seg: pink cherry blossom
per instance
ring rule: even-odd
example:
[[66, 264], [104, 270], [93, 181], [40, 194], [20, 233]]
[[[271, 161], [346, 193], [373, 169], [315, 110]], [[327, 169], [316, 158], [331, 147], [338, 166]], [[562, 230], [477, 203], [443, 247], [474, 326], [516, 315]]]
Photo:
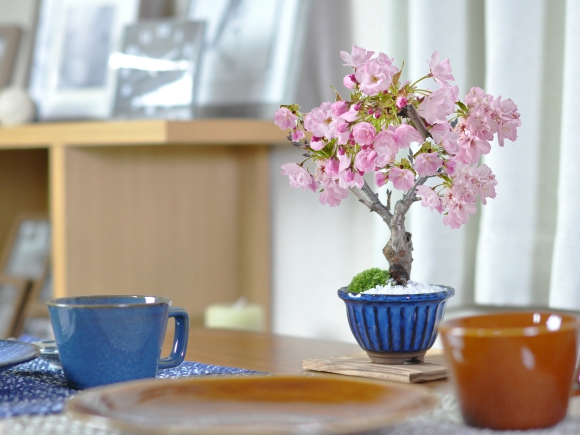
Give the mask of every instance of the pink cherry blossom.
[[439, 62], [439, 55], [437, 51], [432, 54], [431, 61], [432, 62], [428, 62], [433, 79], [442, 87], [449, 87], [451, 86], [446, 82], [450, 80], [454, 81], [450, 64], [449, 59], [445, 59], [444, 61]]
[[356, 123], [352, 130], [352, 133], [356, 142], [361, 145], [367, 145], [372, 144], [375, 138], [376, 132], [375, 127], [371, 124], [367, 122]]
[[410, 125], [406, 124], [402, 124], [395, 128], [395, 135], [397, 144], [399, 149], [408, 148], [411, 142], [421, 142], [422, 138], [418, 131]]
[[368, 61], [372, 57], [374, 53], [373, 51], [367, 51], [366, 49], [353, 45], [350, 55], [347, 51], [340, 51], [340, 56], [346, 63], [343, 65], [352, 67], [357, 68]]
[[433, 138], [436, 143], [440, 143], [448, 132], [452, 129], [450, 125], [447, 121], [442, 121], [435, 123], [428, 128]]
[[443, 221], [445, 225], [449, 225], [452, 229], [456, 229], [465, 224], [469, 221], [469, 216], [477, 211], [477, 207], [475, 203], [451, 202], [448, 207], [448, 214], [444, 217]]
[[415, 180], [414, 175], [410, 170], [400, 168], [395, 166], [391, 170], [388, 175], [388, 178], [393, 184], [396, 189], [404, 191], [408, 191], [414, 184]]
[[487, 165], [483, 164], [476, 168], [472, 168], [470, 172], [471, 172], [472, 178], [475, 183], [481, 202], [485, 205], [487, 203], [485, 198], [495, 198], [496, 196], [495, 187], [497, 183], [495, 176]]
[[394, 131], [386, 131], [382, 130], [376, 135], [374, 144], [374, 148], [377, 154], [377, 157], [375, 161], [375, 165], [381, 168], [393, 161], [398, 151], [398, 145], [396, 140], [396, 136]]
[[439, 156], [437, 152], [433, 152], [431, 153], [423, 153], [418, 155], [415, 159], [415, 163], [414, 167], [417, 172], [421, 177], [430, 176], [437, 174], [437, 170], [443, 165], [443, 160]]
[[458, 134], [452, 130], [448, 122], [442, 121], [443, 122], [438, 122], [430, 126], [429, 130], [435, 142], [443, 146], [449, 155], [456, 155], [459, 150], [457, 140], [458, 142]]
[[501, 101], [501, 96], [498, 96], [493, 103], [493, 108], [498, 117], [502, 120], [507, 121], [519, 119], [520, 115], [514, 102], [510, 99], [505, 100]]
[[336, 117], [338, 117], [343, 114], [349, 111], [350, 107], [348, 102], [344, 101], [337, 101], [333, 103], [332, 103], [331, 107], [333, 115]]
[[388, 179], [387, 174], [386, 174], [383, 172], [375, 172], [374, 175], [375, 182], [378, 187], [382, 187], [383, 186], [387, 183]]
[[483, 108], [479, 108], [473, 111], [467, 118], [461, 118], [458, 125], [460, 133], [465, 134], [471, 137], [477, 137], [483, 140], [489, 141], [493, 139], [493, 134], [498, 130], [498, 123], [489, 116], [489, 111]]
[[346, 75], [343, 79], [343, 85], [348, 89], [354, 89], [358, 83], [356, 80], [355, 75], [356, 74], [348, 74], [350, 75]]
[[294, 128], [291, 133], [291, 140], [294, 142], [296, 142], [305, 137], [304, 133], [301, 129], [295, 128]]
[[323, 102], [320, 106], [313, 109], [309, 113], [305, 115], [304, 125], [306, 130], [311, 132], [318, 137], [326, 137], [329, 131], [329, 124], [333, 121], [332, 104], [329, 102]]
[[288, 108], [282, 107], [275, 112], [274, 117], [274, 123], [282, 129], [284, 130], [296, 127], [297, 120], [297, 116], [293, 114]]
[[338, 179], [340, 188], [348, 189], [352, 187], [356, 187], [361, 189], [364, 183], [364, 180], [360, 174], [356, 171], [348, 167], [347, 169], [339, 173]]
[[339, 169], [339, 162], [337, 158], [332, 157], [327, 160], [324, 166], [325, 168], [325, 173], [330, 177], [335, 177], [338, 175]]
[[374, 162], [377, 156], [377, 154], [375, 150], [369, 147], [361, 150], [357, 154], [355, 158], [355, 168], [359, 171], [365, 173], [373, 171], [375, 168]]
[[509, 121], [502, 123], [498, 131], [498, 142], [500, 146], [504, 147], [504, 139], [508, 139], [514, 142], [517, 138], [517, 127], [521, 126], [521, 122], [518, 118], [518, 120]]
[[322, 205], [327, 204], [331, 207], [334, 207], [340, 205], [342, 199], [346, 198], [348, 196], [349, 190], [340, 187], [337, 180], [328, 179], [326, 183], [323, 186], [323, 191], [320, 196], [319, 200]]
[[452, 158], [448, 158], [450, 159], [445, 160], [443, 164], [443, 167], [445, 171], [449, 176], [453, 176], [455, 174], [457, 165], [457, 161]]
[[487, 141], [474, 137], [470, 138], [464, 136], [459, 138], [459, 150], [455, 157], [459, 161], [468, 164], [474, 164], [478, 162], [482, 154], [488, 154], [491, 149], [491, 145]]
[[[477, 210], [477, 206], [475, 202], [476, 198], [470, 190], [461, 184], [455, 184], [449, 189], [448, 189], [442, 201], [442, 205], [446, 208], [447, 214], [443, 220], [444, 224], [449, 226], [454, 229], [458, 228], [469, 221], [469, 215], [474, 214]], [[459, 171], [463, 174], [470, 169], [468, 168], [464, 167]]]
[[469, 107], [481, 106], [483, 104], [488, 105], [490, 100], [491, 96], [485, 93], [481, 88], [477, 87], [472, 87], [467, 94], [464, 99], [465, 104]]
[[417, 194], [421, 196], [421, 205], [424, 207], [430, 207], [431, 211], [435, 210], [440, 213], [441, 213], [443, 209], [442, 206], [441, 201], [439, 197], [435, 191], [431, 188], [427, 186], [423, 185], [419, 185], [416, 190]]
[[396, 100], [396, 106], [399, 110], [400, 109], [404, 107], [407, 106], [408, 102], [408, 100], [403, 96], [398, 96]]
[[369, 61], [358, 69], [355, 74], [356, 79], [360, 84], [360, 88], [362, 92], [369, 96], [377, 95], [380, 92], [387, 90], [391, 85], [393, 75], [398, 71], [398, 70], [387, 56], [381, 53], [378, 57]]
[[352, 105], [349, 110], [349, 111], [339, 116], [342, 119], [348, 122], [354, 122], [359, 116], [359, 111], [360, 106], [359, 105], [358, 109], [356, 105]]
[[340, 147], [337, 154], [338, 155], [339, 165], [339, 172], [341, 172], [345, 170], [351, 166], [352, 160], [351, 162], [351, 157], [345, 152], [344, 148]]
[[492, 116], [498, 124], [498, 142], [500, 146], [504, 147], [504, 139], [508, 139], [514, 142], [517, 138], [517, 127], [521, 126], [520, 115], [516, 106], [510, 98], [501, 102], [501, 95], [494, 100], [492, 107], [493, 112]]
[[447, 198], [445, 198], [445, 204], [448, 209], [454, 203], [460, 204], [467, 203], [474, 203], [477, 199], [477, 186], [472, 185], [464, 182], [460, 182], [454, 184], [451, 189], [447, 191]]
[[454, 111], [458, 93], [458, 86], [453, 86], [455, 87], [442, 88], [433, 92], [429, 95], [425, 97], [417, 109], [419, 113], [430, 125], [440, 120], [445, 120], [446, 117]]
[[314, 150], [317, 151], [322, 150], [326, 145], [326, 144], [322, 139], [322, 138], [315, 136], [314, 135], [311, 139], [309, 146]]
[[309, 172], [305, 169], [295, 163], [287, 163], [282, 165], [281, 170], [282, 168], [281, 174], [289, 176], [290, 186], [296, 188], [302, 187], [304, 191], [306, 187], [307, 187], [313, 191], [316, 191], [318, 185]]
[[350, 132], [348, 129], [349, 123], [339, 117], [331, 122], [329, 129], [329, 137], [338, 139], [338, 144], [343, 145], [347, 143], [350, 136]]
[[454, 213], [448, 213], [448, 214], [444, 216], [443, 221], [444, 225], [451, 227], [451, 229], [459, 229], [463, 223]]

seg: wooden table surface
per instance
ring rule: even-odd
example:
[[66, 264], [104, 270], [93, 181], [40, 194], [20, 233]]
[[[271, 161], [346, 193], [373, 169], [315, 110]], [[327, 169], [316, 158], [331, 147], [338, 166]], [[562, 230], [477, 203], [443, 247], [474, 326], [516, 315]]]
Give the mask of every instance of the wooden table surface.
[[[274, 374], [302, 374], [306, 373], [324, 375], [320, 372], [304, 371], [300, 368], [302, 359], [323, 358], [359, 353], [363, 350], [357, 345], [349, 343], [327, 340], [303, 338], [264, 333], [219, 329], [208, 329], [194, 328], [190, 330], [186, 360], [209, 364], [241, 368], [266, 372]], [[449, 391], [449, 383], [445, 380], [412, 385], [443, 391]], [[168, 354], [171, 343], [166, 340], [164, 347], [163, 356]], [[332, 376], [344, 376], [342, 375], [328, 375]]]

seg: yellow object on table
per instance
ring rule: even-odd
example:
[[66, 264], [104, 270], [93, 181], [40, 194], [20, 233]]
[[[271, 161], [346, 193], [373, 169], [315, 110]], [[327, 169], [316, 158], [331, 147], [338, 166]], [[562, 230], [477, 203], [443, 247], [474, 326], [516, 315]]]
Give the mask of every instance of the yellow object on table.
[[213, 304], [208, 306], [205, 311], [205, 315], [204, 324], [206, 328], [220, 328], [244, 330], [259, 331], [263, 331], [263, 311], [262, 307], [256, 304], [248, 303], [244, 297], [240, 297], [234, 304]]

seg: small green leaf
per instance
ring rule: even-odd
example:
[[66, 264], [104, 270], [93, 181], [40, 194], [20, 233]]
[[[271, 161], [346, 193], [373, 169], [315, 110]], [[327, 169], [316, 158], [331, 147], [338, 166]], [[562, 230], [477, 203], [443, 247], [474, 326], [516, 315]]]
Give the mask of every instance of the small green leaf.
[[331, 89], [335, 92], [335, 101], [343, 101], [343, 99], [340, 95], [339, 93], [333, 85], [330, 85]]

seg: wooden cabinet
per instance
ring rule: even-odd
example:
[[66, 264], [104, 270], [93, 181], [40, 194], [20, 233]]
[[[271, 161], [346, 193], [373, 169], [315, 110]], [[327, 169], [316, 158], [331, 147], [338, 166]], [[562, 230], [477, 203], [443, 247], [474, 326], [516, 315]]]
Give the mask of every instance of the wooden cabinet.
[[157, 294], [171, 297], [176, 305], [187, 309], [194, 324], [201, 324], [204, 309], [209, 303], [234, 301], [241, 295], [263, 306], [269, 320], [270, 304], [270, 227], [268, 158], [269, 145], [285, 142], [284, 133], [269, 121], [229, 119], [176, 122], [162, 120], [115, 122], [91, 122], [40, 124], [0, 129], [0, 243], [5, 241], [12, 221], [19, 212], [46, 212], [50, 217], [53, 232], [52, 263], [55, 296], [99, 294]]

